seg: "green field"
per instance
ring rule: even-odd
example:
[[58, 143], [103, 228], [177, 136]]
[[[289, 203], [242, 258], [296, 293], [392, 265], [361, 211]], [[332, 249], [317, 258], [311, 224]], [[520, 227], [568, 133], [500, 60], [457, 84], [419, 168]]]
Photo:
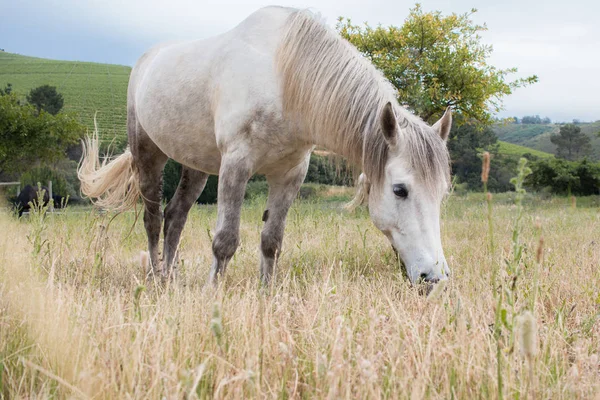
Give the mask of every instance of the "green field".
[[[556, 147], [550, 140], [551, 136], [559, 133], [560, 125], [556, 124], [500, 124], [493, 127], [494, 131], [500, 140], [506, 142], [523, 146], [544, 152], [554, 154]], [[600, 130], [600, 120], [592, 123], [580, 123], [581, 131], [590, 137], [592, 150], [590, 155], [590, 159], [596, 161], [600, 161], [600, 138], [597, 134]]]
[[97, 113], [97, 118], [100, 136], [105, 140], [110, 140], [116, 136], [126, 138], [126, 95], [129, 76], [131, 70], [129, 66], [72, 61], [61, 61], [30, 57], [4, 52], [0, 52], [0, 88], [9, 83], [13, 85], [14, 92], [24, 99], [27, 93], [33, 88], [46, 84], [56, 86], [58, 91], [64, 96], [64, 110], [76, 114], [80, 121], [92, 131], [94, 114]]
[[554, 156], [553, 154], [541, 151], [515, 144], [503, 141], [498, 141], [499, 147], [499, 153], [502, 154], [518, 156], [522, 156], [526, 154], [530, 154], [536, 157], [541, 158], [553, 158]]

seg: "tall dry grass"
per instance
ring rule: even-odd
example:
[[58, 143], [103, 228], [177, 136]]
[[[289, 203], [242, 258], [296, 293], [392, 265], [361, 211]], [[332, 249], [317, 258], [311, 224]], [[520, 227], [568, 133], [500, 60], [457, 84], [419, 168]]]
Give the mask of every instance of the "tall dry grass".
[[[258, 287], [258, 245], [264, 199], [257, 199], [244, 206], [242, 221], [242, 245], [229, 266], [224, 284], [217, 291], [205, 287], [211, 255], [210, 237], [216, 218], [214, 206], [195, 207], [182, 238], [179, 280], [165, 287], [145, 281], [139, 255], [146, 245], [142, 223], [129, 232], [135, 215], [126, 213], [111, 221], [109, 217], [72, 209], [65, 214], [48, 216], [41, 232], [32, 221], [19, 221], [6, 214], [0, 215], [0, 393], [6, 398], [371, 398], [493, 398], [497, 396], [496, 343], [494, 337], [495, 293], [492, 287], [493, 264], [511, 257], [512, 201], [496, 195], [493, 214], [495, 257], [490, 256], [486, 204], [483, 195], [450, 198], [443, 210], [443, 240], [454, 278], [444, 291], [435, 291], [429, 299], [421, 296], [404, 281], [386, 239], [373, 227], [364, 209], [352, 215], [341, 211], [341, 203], [298, 202], [291, 211], [275, 284], [270, 290]], [[586, 207], [583, 200], [573, 209], [567, 199], [543, 200], [529, 196], [525, 199], [521, 238], [525, 252], [515, 306], [518, 312], [533, 304], [537, 334], [538, 351], [526, 357], [516, 348], [503, 347], [502, 382], [505, 397], [556, 398], [592, 398], [600, 396], [600, 213], [598, 207]], [[544, 261], [536, 265], [540, 232], [544, 238]], [[31, 249], [37, 234], [43, 246], [36, 256]], [[528, 359], [534, 368], [530, 386]]]

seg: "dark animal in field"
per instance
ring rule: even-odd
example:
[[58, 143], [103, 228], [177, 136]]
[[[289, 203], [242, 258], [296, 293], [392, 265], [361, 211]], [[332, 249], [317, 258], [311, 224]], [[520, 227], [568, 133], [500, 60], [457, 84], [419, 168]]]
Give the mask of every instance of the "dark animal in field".
[[[19, 194], [16, 201], [15, 206], [18, 210], [19, 216], [20, 218], [24, 212], [30, 210], [30, 202], [33, 203], [33, 202], [37, 203], [38, 199], [38, 188], [31, 185], [27, 185]], [[43, 186], [40, 188], [44, 191], [43, 198], [43, 204], [47, 205], [49, 201], [49, 192], [47, 187]]]
[[67, 204], [67, 198], [63, 196], [58, 195], [54, 195], [52, 196], [53, 202], [53, 207], [56, 209], [60, 209], [66, 206]]

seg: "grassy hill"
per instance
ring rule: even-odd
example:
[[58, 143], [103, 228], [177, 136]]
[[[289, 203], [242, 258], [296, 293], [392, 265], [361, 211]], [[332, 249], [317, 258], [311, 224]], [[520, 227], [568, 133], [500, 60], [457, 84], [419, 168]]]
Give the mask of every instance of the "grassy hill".
[[499, 152], [502, 154], [521, 156], [525, 154], [530, 154], [537, 157], [541, 159], [546, 158], [552, 158], [555, 156], [550, 153], [537, 150], [519, 145], [503, 141], [498, 141], [499, 145]]
[[[506, 142], [523, 146], [544, 152], [554, 154], [556, 146], [552, 144], [550, 139], [553, 134], [558, 134], [560, 129], [559, 124], [536, 125], [538, 124], [503, 124], [494, 126], [494, 130], [500, 140]], [[600, 137], [596, 136], [600, 129], [600, 120], [593, 123], [583, 123], [580, 125], [582, 132], [589, 136], [591, 140], [592, 151], [590, 156], [591, 160], [600, 161]]]
[[111, 140], [116, 136], [124, 139], [126, 135], [126, 92], [131, 68], [127, 66], [86, 62], [52, 60], [25, 56], [0, 51], [0, 87], [4, 88], [7, 83], [12, 83], [14, 92], [23, 98], [32, 88], [47, 84], [57, 87], [58, 91], [64, 96], [64, 110], [76, 114], [81, 122], [91, 130], [93, 129], [93, 118], [96, 111], [101, 138], [105, 140]]

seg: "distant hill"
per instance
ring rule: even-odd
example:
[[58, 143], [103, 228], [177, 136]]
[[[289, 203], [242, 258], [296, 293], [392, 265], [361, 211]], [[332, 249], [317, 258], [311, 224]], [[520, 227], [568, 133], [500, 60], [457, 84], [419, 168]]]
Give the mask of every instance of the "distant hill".
[[15, 93], [24, 99], [26, 95], [32, 88], [47, 84], [57, 87], [58, 91], [64, 96], [64, 111], [76, 113], [80, 121], [92, 131], [93, 127], [93, 118], [96, 111], [100, 135], [103, 140], [112, 140], [115, 136], [126, 139], [126, 93], [131, 67], [120, 65], [70, 61], [60, 61], [24, 56], [0, 51], [0, 87], [4, 88], [7, 83], [11, 83]]
[[[550, 138], [553, 134], [558, 134], [561, 126], [557, 124], [500, 124], [493, 127], [494, 131], [500, 140], [506, 142], [516, 144], [548, 153], [554, 154], [556, 149], [555, 145], [551, 143]], [[597, 132], [600, 132], [600, 120], [593, 123], [580, 123], [581, 131], [590, 137], [592, 150], [590, 158], [595, 161], [600, 161], [600, 137], [597, 136]]]

